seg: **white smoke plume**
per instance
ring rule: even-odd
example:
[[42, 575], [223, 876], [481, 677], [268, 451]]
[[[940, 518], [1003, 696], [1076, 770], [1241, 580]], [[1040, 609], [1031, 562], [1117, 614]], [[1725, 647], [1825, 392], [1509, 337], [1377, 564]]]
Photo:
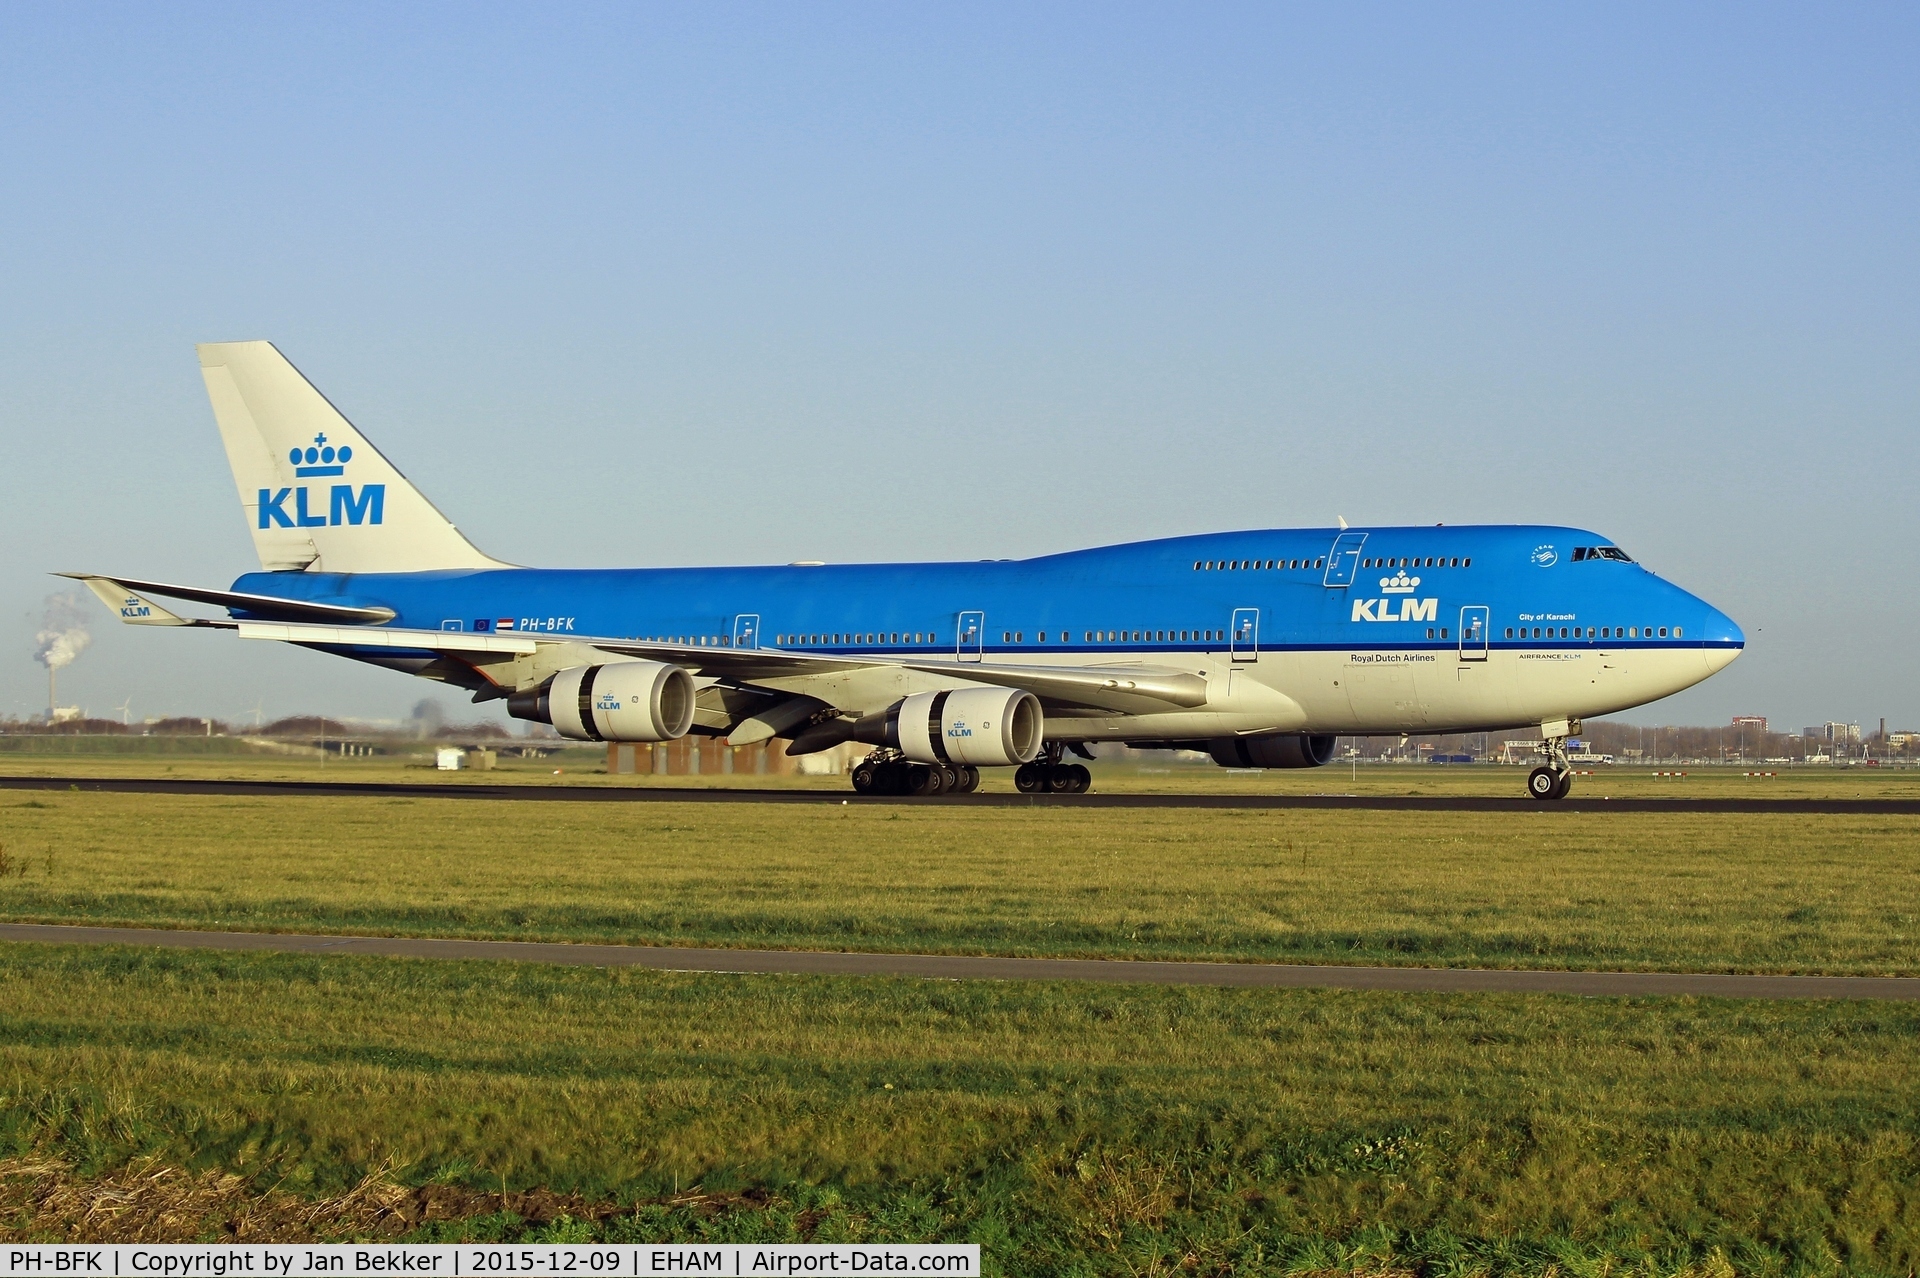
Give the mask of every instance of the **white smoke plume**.
[[34, 658], [52, 671], [56, 671], [72, 663], [91, 643], [80, 593], [73, 592], [48, 596], [40, 630], [36, 633]]

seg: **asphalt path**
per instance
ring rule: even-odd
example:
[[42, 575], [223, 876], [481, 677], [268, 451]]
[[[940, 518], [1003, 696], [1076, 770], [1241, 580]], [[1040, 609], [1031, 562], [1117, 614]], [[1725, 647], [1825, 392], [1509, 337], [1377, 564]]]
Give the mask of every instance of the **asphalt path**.
[[1086, 959], [1051, 959], [910, 954], [749, 950], [365, 936], [234, 932], [0, 923], [0, 942], [134, 945], [172, 948], [431, 959], [512, 961], [709, 973], [901, 977], [956, 980], [1035, 980], [1263, 988], [1321, 988], [1426, 993], [1494, 993], [1790, 999], [1920, 1000], [1920, 978], [1423, 968]]
[[1545, 803], [1524, 797], [1466, 796], [1092, 793], [1081, 795], [1033, 795], [990, 793], [927, 798], [860, 796], [844, 790], [760, 789], [681, 786], [589, 786], [455, 782], [399, 783], [351, 781], [276, 781], [0, 776], [0, 790], [280, 797], [394, 797], [509, 801], [626, 803], [651, 802], [827, 804], [879, 805], [894, 804], [1011, 808], [1342, 809], [1479, 812], [1647, 812], [1673, 814], [1754, 813], [1883, 815], [1920, 813], [1920, 799], [1620, 798], [1571, 798]]

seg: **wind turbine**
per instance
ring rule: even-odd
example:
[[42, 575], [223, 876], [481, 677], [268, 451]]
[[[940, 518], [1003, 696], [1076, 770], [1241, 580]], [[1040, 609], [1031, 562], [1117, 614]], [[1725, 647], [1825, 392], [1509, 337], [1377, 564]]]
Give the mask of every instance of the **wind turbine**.
[[130, 711], [131, 697], [116, 707], [123, 716], [123, 726], [130, 725]]

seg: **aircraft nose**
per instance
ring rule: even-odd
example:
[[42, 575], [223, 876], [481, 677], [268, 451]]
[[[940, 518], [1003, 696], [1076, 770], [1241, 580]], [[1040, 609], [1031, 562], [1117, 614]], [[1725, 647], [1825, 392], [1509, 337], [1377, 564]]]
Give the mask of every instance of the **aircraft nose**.
[[1711, 671], [1716, 672], [1728, 665], [1741, 654], [1745, 643], [1744, 632], [1733, 619], [1717, 609], [1707, 604], [1705, 621], [1701, 629], [1704, 653]]

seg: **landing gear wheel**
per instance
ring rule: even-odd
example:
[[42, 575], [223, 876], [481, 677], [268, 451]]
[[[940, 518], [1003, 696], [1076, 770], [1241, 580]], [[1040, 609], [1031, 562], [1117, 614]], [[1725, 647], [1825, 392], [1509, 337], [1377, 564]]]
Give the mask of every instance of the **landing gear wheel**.
[[1016, 771], [1014, 780], [1016, 788], [1021, 793], [1030, 794], [1041, 793], [1046, 787], [1046, 771], [1041, 765], [1032, 762], [1021, 765]]
[[1069, 792], [1078, 794], [1088, 792], [1091, 787], [1092, 776], [1089, 770], [1081, 764], [1073, 764], [1068, 766], [1063, 770], [1070, 774], [1071, 783]]
[[944, 793], [946, 786], [946, 772], [938, 766], [912, 765], [907, 771], [906, 794], [922, 797], [932, 797]]
[[1076, 792], [1071, 766], [1055, 764], [1047, 769], [1047, 788], [1051, 793], [1062, 794]]
[[1554, 800], [1564, 797], [1570, 785], [1570, 776], [1552, 768], [1543, 766], [1533, 769], [1528, 776], [1527, 787], [1530, 798], [1538, 800]]
[[1561, 771], [1558, 787], [1553, 795], [1553, 799], [1563, 799], [1569, 794], [1572, 784], [1572, 771]]
[[954, 792], [965, 794], [974, 792], [980, 784], [980, 775], [978, 769], [970, 765], [966, 765], [957, 769], [960, 778]]
[[854, 768], [851, 778], [853, 788], [857, 794], [866, 795], [875, 793], [880, 768], [871, 762], [863, 761]]

